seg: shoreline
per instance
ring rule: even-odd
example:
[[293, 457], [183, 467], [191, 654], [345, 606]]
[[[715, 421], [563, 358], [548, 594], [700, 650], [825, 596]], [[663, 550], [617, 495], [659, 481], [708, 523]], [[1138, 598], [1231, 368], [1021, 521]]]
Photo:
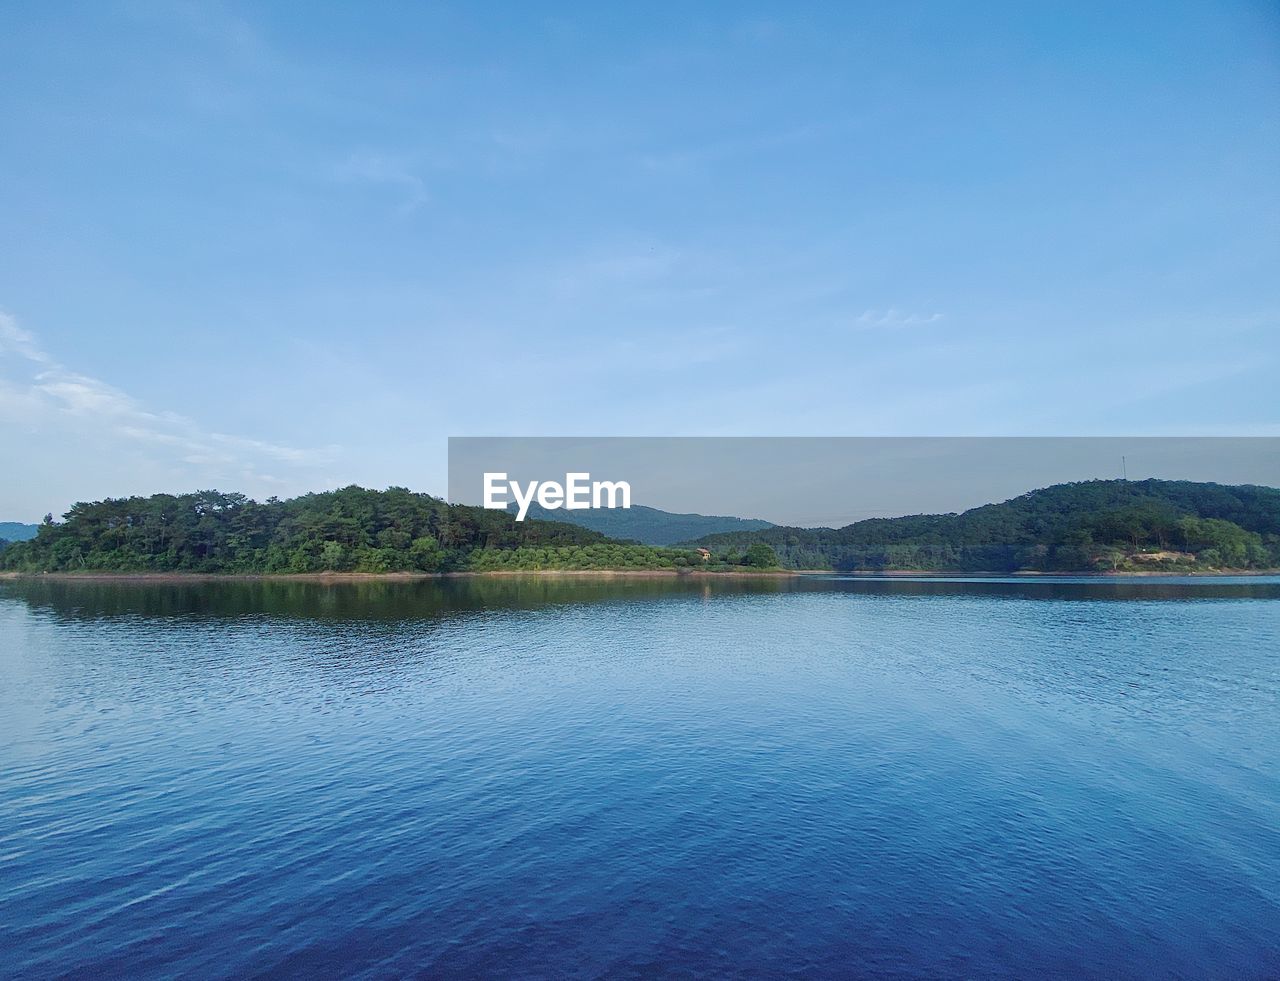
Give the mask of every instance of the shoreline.
[[1030, 579], [1061, 577], [1086, 578], [1119, 578], [1184, 577], [1207, 578], [1262, 577], [1280, 575], [1280, 569], [1216, 570], [1141, 570], [1090, 571], [1046, 571], [1024, 570], [1009, 572], [974, 571], [900, 570], [861, 570], [840, 572], [829, 570], [795, 570], [793, 574], [806, 576], [835, 575], [844, 577], [881, 578], [1016, 578]]
[[461, 571], [442, 573], [410, 572], [367, 573], [347, 572], [285, 573], [121, 572], [109, 571], [87, 572], [50, 572], [28, 573], [8, 571], [0, 573], [0, 581], [32, 580], [53, 581], [96, 581], [172, 583], [226, 582], [233, 581], [288, 581], [332, 583], [383, 581], [399, 582], [476, 578], [559, 577], [568, 578], [773, 578], [790, 577], [800, 574], [793, 570], [725, 571], [719, 572], [696, 570], [624, 570], [507, 570]]
[[718, 579], [770, 579], [824, 576], [864, 578], [924, 578], [943, 579], [966, 578], [1018, 578], [1031, 580], [1058, 577], [1121, 579], [1176, 577], [1206, 578], [1263, 577], [1280, 575], [1280, 569], [1256, 570], [1170, 571], [1140, 570], [1060, 572], [1020, 571], [1016, 572], [909, 570], [863, 570], [843, 572], [817, 569], [731, 570], [621, 569], [617, 570], [496, 570], [437, 573], [415, 572], [360, 573], [354, 572], [280, 573], [124, 572], [111, 571], [26, 573], [13, 571], [0, 572], [0, 582], [11, 581], [182, 583], [276, 581], [314, 582], [324, 584], [371, 582], [410, 582], [447, 579], [494, 578], [506, 579], [527, 577], [552, 578], [622, 579], [687, 578], [703, 580]]

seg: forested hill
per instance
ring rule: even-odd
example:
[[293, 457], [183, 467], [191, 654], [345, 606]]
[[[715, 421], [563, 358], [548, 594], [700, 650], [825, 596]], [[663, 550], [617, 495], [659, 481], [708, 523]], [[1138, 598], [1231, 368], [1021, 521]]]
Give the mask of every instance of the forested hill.
[[689, 513], [674, 513], [635, 504], [629, 508], [558, 510], [548, 510], [534, 503], [529, 508], [528, 517], [576, 524], [601, 533], [613, 539], [634, 541], [648, 545], [661, 546], [687, 542], [706, 535], [758, 530], [772, 527], [771, 523], [763, 520]]
[[700, 561], [696, 552], [619, 544], [580, 526], [532, 520], [520, 522], [501, 511], [449, 505], [440, 499], [399, 488], [378, 491], [352, 487], [259, 504], [241, 494], [208, 491], [181, 495], [164, 494], [76, 504], [61, 522], [45, 522], [32, 541], [13, 543], [0, 552], [0, 568], [27, 572], [72, 571], [263, 573], [438, 571], [485, 569], [671, 568]]
[[27, 572], [76, 571], [256, 573], [359, 572], [550, 569], [768, 568], [780, 559], [786, 567], [846, 570], [907, 569], [998, 572], [1145, 569], [1251, 569], [1280, 567], [1280, 489], [1152, 480], [1141, 482], [1097, 481], [1060, 485], [958, 514], [866, 520], [840, 529], [769, 528], [708, 536], [699, 541], [714, 554], [707, 561], [693, 549], [624, 544], [577, 525], [536, 520], [517, 521], [505, 512], [455, 505], [398, 487], [378, 492], [357, 487], [259, 503], [240, 495], [215, 492], [124, 498], [75, 505], [61, 522], [45, 522], [34, 539], [10, 544], [0, 552], [0, 568]]
[[839, 529], [776, 527], [756, 532], [706, 536], [696, 543], [731, 558], [757, 541], [771, 545], [785, 567], [825, 568], [843, 571], [909, 569], [937, 571], [1074, 571], [1134, 569], [1280, 568], [1280, 489], [1160, 480], [1068, 483], [1030, 492], [1015, 499], [954, 514], [864, 520]]
[[37, 525], [26, 524], [17, 522], [0, 522], [0, 540], [8, 542], [24, 541], [35, 537], [38, 529]]

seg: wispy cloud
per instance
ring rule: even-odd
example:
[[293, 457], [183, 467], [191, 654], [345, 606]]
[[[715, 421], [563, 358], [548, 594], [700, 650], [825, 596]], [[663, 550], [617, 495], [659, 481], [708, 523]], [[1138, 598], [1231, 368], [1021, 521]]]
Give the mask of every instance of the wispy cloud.
[[642, 170], [658, 174], [673, 175], [691, 174], [705, 169], [723, 165], [733, 160], [809, 144], [829, 136], [838, 129], [837, 125], [820, 121], [816, 121], [784, 129], [772, 130], [642, 153], [636, 160]]
[[655, 246], [605, 252], [595, 255], [576, 257], [572, 260], [560, 263], [556, 268], [548, 271], [545, 278], [553, 294], [559, 297], [578, 301], [601, 292], [612, 295], [621, 289], [634, 290], [665, 282], [678, 270], [682, 257], [678, 251]]
[[0, 311], [0, 355], [14, 354], [28, 361], [38, 364], [49, 364], [51, 359], [42, 351], [33, 335], [20, 327], [12, 317]]
[[396, 192], [400, 198], [399, 213], [408, 216], [431, 201], [425, 182], [414, 172], [414, 164], [408, 157], [375, 152], [354, 153], [336, 169], [336, 177], [343, 182], [386, 187]]
[[890, 308], [886, 310], [867, 309], [855, 321], [855, 325], [862, 329], [888, 329], [892, 330], [925, 326], [945, 320], [944, 314], [935, 312], [930, 314], [904, 312], [896, 308]]
[[152, 410], [134, 397], [104, 381], [67, 368], [45, 351], [33, 334], [20, 326], [13, 317], [0, 311], [0, 361], [7, 370], [0, 380], [0, 424], [38, 426], [42, 420], [69, 424], [98, 438], [126, 443], [161, 456], [166, 463], [182, 463], [193, 470], [192, 478], [209, 480], [231, 476], [270, 484], [284, 481], [270, 471], [280, 467], [320, 467], [333, 457], [335, 448], [305, 449], [205, 429], [194, 420], [173, 412]]
[[743, 40], [758, 44], [768, 43], [782, 38], [786, 34], [786, 29], [780, 20], [762, 17], [748, 19], [736, 25], [731, 32], [731, 37], [738, 40]]

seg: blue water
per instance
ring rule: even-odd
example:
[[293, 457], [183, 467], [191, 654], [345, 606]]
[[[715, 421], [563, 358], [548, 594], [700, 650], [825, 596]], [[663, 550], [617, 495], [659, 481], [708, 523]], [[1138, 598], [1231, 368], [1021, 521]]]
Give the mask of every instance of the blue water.
[[1280, 977], [1280, 581], [853, 580], [834, 577], [796, 582], [519, 580], [329, 586], [274, 583], [179, 585], [0, 583], [0, 971], [9, 976], [524, 976], [1195, 977]]

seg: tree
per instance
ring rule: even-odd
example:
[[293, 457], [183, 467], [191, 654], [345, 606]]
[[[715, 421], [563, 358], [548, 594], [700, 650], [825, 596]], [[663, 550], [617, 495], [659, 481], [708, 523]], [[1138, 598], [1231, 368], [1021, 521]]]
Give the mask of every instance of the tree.
[[[378, 491], [355, 487], [258, 504], [242, 495], [208, 491], [76, 503], [59, 522], [44, 521], [34, 539], [9, 544], [0, 555], [0, 568], [27, 571], [92, 570], [236, 573], [401, 570], [575, 568], [675, 568], [682, 557], [688, 565], [701, 565], [697, 551], [621, 543], [579, 526], [540, 520], [517, 521], [505, 512], [455, 505], [399, 487]], [[1259, 568], [1280, 566], [1280, 488], [1150, 480], [1129, 482], [1093, 481], [1056, 486], [958, 514], [863, 520], [839, 529], [775, 527], [710, 536], [697, 541], [715, 556], [715, 566], [859, 569], [910, 568], [963, 571], [1123, 568], [1133, 553], [1170, 546], [1195, 554], [1200, 565], [1223, 568]]]
[[744, 562], [746, 565], [758, 568], [777, 568], [779, 564], [778, 556], [772, 547], [762, 542], [756, 542], [748, 548]]
[[426, 572], [436, 572], [442, 568], [446, 559], [445, 552], [434, 537], [428, 535], [414, 539], [411, 544], [409, 550], [410, 561], [415, 569]]
[[320, 558], [321, 568], [327, 571], [335, 571], [343, 569], [345, 560], [345, 549], [341, 543], [334, 541], [326, 541], [321, 550]]

